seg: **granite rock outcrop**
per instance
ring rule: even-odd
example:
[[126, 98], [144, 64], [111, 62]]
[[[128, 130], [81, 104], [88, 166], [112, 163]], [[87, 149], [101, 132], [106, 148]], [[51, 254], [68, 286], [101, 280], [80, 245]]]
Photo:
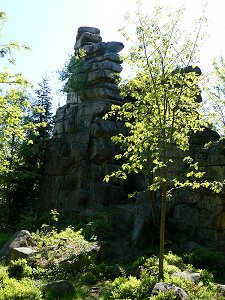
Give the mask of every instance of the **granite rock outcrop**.
[[121, 65], [122, 61], [118, 53], [123, 49], [123, 44], [118, 42], [102, 42], [99, 29], [91, 27], [79, 27], [75, 45], [75, 56], [82, 50], [86, 52], [83, 58], [83, 71], [86, 75], [86, 87], [85, 92], [78, 96], [71, 86], [67, 94], [67, 103], [62, 107], [57, 110], [55, 118], [55, 125], [53, 133], [53, 137], [49, 143], [46, 154], [45, 171], [41, 187], [43, 210], [48, 210], [54, 207], [59, 211], [74, 215], [85, 210], [97, 210], [108, 205], [122, 203], [126, 198], [125, 188], [115, 180], [110, 183], [103, 182], [103, 177], [119, 167], [114, 158], [119, 149], [111, 140], [112, 136], [124, 130], [123, 124], [114, 120], [102, 120], [103, 115], [110, 110], [112, 104], [122, 104], [123, 100], [119, 93], [118, 86], [116, 80], [122, 69]]
[[[120, 96], [117, 80], [122, 69], [122, 61], [119, 53], [123, 48], [123, 44], [118, 42], [103, 42], [98, 28], [88, 27], [79, 27], [74, 48], [77, 56], [82, 51], [86, 52], [82, 58], [83, 64], [81, 72], [85, 79], [85, 89], [78, 95], [71, 85], [67, 87], [67, 103], [56, 111], [55, 125], [52, 139], [49, 142], [46, 153], [45, 169], [41, 189], [43, 212], [54, 208], [77, 219], [80, 214], [90, 213], [106, 207], [115, 208], [133, 224], [133, 239], [137, 244], [147, 230], [148, 234], [151, 230], [151, 226], [158, 220], [152, 220], [153, 209], [159, 212], [160, 208], [159, 195], [149, 195], [145, 192], [139, 194], [136, 200], [127, 200], [127, 193], [129, 189], [129, 183], [123, 184], [115, 179], [109, 183], [103, 182], [104, 176], [117, 169], [121, 164], [113, 158], [121, 149], [110, 140], [112, 136], [124, 131], [123, 123], [112, 119], [105, 120], [101, 119], [110, 109], [112, 104], [122, 105], [125, 100]], [[174, 242], [179, 243], [179, 233], [188, 235], [190, 239], [211, 247], [215, 247], [225, 253], [225, 199], [223, 193], [217, 194], [202, 189], [200, 190], [177, 190], [168, 203], [167, 216], [168, 227], [173, 229]], [[191, 140], [191, 155], [198, 160], [208, 173], [210, 180], [224, 181], [225, 175], [225, 140], [219, 140], [219, 134], [209, 129], [203, 131], [193, 136]], [[182, 157], [178, 151], [174, 151], [174, 172], [181, 167]], [[136, 177], [131, 184], [141, 186]], [[212, 141], [210, 146], [204, 147], [205, 143]], [[152, 202], [157, 203], [153, 208]], [[201, 101], [200, 94], [197, 101]]]

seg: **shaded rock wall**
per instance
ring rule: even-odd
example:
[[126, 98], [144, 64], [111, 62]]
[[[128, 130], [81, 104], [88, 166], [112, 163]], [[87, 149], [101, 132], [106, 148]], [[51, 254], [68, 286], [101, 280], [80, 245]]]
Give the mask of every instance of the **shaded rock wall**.
[[[180, 233], [185, 235], [204, 245], [218, 249], [225, 252], [225, 197], [224, 192], [217, 194], [205, 189], [195, 190], [187, 190], [186, 189], [175, 192], [169, 204], [169, 224], [174, 227], [173, 231], [179, 234], [174, 236], [178, 238]], [[223, 182], [225, 177], [225, 141], [223, 140], [219, 141], [219, 135], [212, 131], [206, 128], [205, 132], [198, 134], [193, 141], [192, 150], [191, 148], [192, 154], [200, 163], [204, 168], [210, 181], [219, 181]], [[207, 148], [204, 147], [205, 142], [210, 141], [215, 141]]]

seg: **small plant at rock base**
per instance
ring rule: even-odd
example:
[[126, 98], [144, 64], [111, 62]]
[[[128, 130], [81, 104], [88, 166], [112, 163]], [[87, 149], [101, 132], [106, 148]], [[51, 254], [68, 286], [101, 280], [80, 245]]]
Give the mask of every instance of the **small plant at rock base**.
[[50, 213], [51, 219], [52, 227], [55, 228], [57, 223], [59, 220], [59, 214], [56, 209], [52, 209]]
[[152, 300], [170, 300], [177, 299], [177, 297], [172, 289], [171, 291], [165, 292], [160, 291], [159, 294], [151, 297]]
[[8, 266], [8, 273], [10, 278], [14, 278], [20, 280], [25, 277], [30, 277], [32, 273], [32, 269], [31, 267], [27, 265], [27, 263], [26, 259], [17, 259], [19, 260], [11, 261], [10, 262]]

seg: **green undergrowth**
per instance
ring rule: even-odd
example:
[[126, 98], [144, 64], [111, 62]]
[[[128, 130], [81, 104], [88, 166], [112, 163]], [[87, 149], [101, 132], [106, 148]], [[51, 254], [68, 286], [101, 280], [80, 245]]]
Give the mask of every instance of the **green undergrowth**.
[[[18, 272], [14, 273], [15, 277], [11, 277], [12, 275], [12, 271], [10, 274], [10, 266], [8, 271], [7, 268], [1, 268], [0, 275], [0, 300], [38, 300], [43, 299], [42, 297], [42, 293], [39, 284], [39, 282], [31, 279], [31, 278], [25, 276], [25, 274], [18, 274]], [[26, 264], [25, 260], [21, 263]]]
[[[217, 299], [224, 299], [224, 296], [218, 294], [216, 287], [212, 282], [213, 280], [213, 276], [208, 270], [200, 270], [193, 267], [193, 265], [185, 264], [182, 258], [169, 252], [165, 257], [165, 266], [164, 264], [165, 277], [164, 281], [167, 283], [171, 283], [183, 289], [187, 294], [189, 299], [202, 299], [206, 300]], [[111, 285], [111, 291], [112, 299], [129, 299], [133, 300], [146, 299], [176, 299], [172, 291], [166, 293], [162, 293], [154, 297], [150, 298], [151, 292], [154, 286], [158, 281], [158, 256], [153, 256], [149, 258], [145, 257], [139, 258], [132, 265], [133, 270], [139, 265], [139, 275], [132, 273], [129, 275], [126, 273], [114, 280]], [[202, 280], [197, 285], [189, 280], [185, 280], [180, 277], [171, 276], [174, 272], [179, 272], [186, 270], [202, 273]], [[142, 262], [141, 266], [136, 262]]]
[[[105, 300], [122, 299], [127, 300], [164, 299], [176, 299], [173, 291], [162, 293], [151, 298], [151, 292], [154, 286], [158, 281], [158, 258], [157, 253], [137, 257], [133, 260], [125, 263], [122, 258], [120, 262], [109, 253], [105, 257], [100, 255], [99, 245], [105, 240], [108, 250], [117, 238], [114, 226], [109, 230], [109, 222], [115, 223], [116, 218], [102, 215], [91, 217], [83, 227], [75, 230], [72, 226], [57, 231], [57, 214], [53, 211], [54, 223], [46, 225], [32, 234], [35, 244], [36, 256], [28, 260], [22, 259], [0, 264], [0, 300], [6, 299], [11, 300], [39, 299], [48, 300], [60, 299], [64, 300], [82, 299], [91, 300], [96, 299]], [[199, 299], [210, 300], [216, 299], [220, 300], [224, 299], [224, 295], [219, 294], [214, 283], [214, 278], [223, 278], [224, 260], [220, 253], [212, 249], [198, 248], [190, 252], [177, 255], [168, 251], [165, 257], [165, 283], [171, 283], [182, 288], [187, 294], [189, 300]], [[76, 292], [59, 298], [44, 291], [45, 284], [56, 280], [69, 280], [74, 284]], [[176, 272], [180, 272], [186, 270], [202, 273], [202, 280], [197, 284], [179, 277], [170, 276]]]

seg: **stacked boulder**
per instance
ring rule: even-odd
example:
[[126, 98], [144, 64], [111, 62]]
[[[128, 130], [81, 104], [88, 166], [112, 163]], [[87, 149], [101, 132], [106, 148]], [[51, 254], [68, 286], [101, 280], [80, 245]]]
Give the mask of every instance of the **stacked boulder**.
[[118, 168], [118, 162], [113, 158], [118, 152], [118, 146], [112, 143], [111, 136], [115, 135], [124, 130], [123, 124], [114, 120], [103, 120], [102, 118], [111, 108], [112, 104], [122, 104], [123, 100], [119, 93], [118, 85], [116, 83], [116, 79], [121, 71], [121, 59], [118, 53], [123, 48], [123, 44], [118, 42], [102, 42], [99, 29], [91, 27], [79, 27], [75, 45], [75, 55], [78, 55], [84, 49], [85, 55], [80, 58], [84, 61], [82, 72], [86, 72], [86, 87], [78, 102], [73, 90], [68, 91], [67, 102], [65, 106], [58, 108], [55, 118], [55, 125], [53, 133], [53, 137], [49, 143], [46, 154], [45, 171], [43, 178], [41, 189], [44, 211], [55, 208], [60, 212], [68, 212], [74, 215], [85, 210], [96, 210], [102, 207], [123, 202], [127, 198], [123, 186], [115, 180], [110, 183], [103, 182], [104, 176], [110, 173]]
[[95, 100], [109, 99], [118, 100], [122, 100], [119, 91], [116, 81], [119, 76], [119, 73], [123, 70], [121, 65], [122, 61], [118, 53], [124, 48], [123, 44], [119, 42], [102, 42], [102, 38], [100, 35], [100, 30], [96, 28], [90, 27], [80, 27], [78, 30], [75, 46], [74, 45], [75, 52], [75, 56], [79, 57], [83, 52], [83, 55], [80, 59], [84, 61], [81, 72], [82, 77], [86, 75], [85, 89], [80, 97], [80, 101]]

